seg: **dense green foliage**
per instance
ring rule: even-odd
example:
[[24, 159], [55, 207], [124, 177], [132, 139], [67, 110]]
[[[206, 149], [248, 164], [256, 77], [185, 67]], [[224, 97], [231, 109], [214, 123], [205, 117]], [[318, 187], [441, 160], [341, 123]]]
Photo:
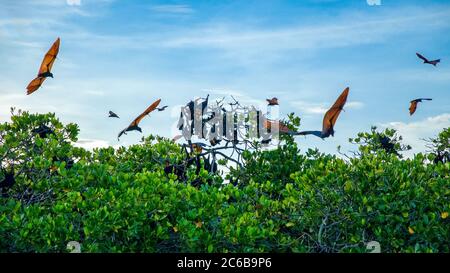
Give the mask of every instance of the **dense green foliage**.
[[[0, 200], [0, 252], [65, 252], [68, 241], [80, 241], [83, 252], [365, 252], [367, 241], [379, 241], [382, 252], [449, 252], [450, 162], [432, 162], [433, 154], [418, 154], [413, 158], [404, 160], [397, 155], [402, 148], [394, 131], [363, 133], [354, 141], [361, 145], [357, 156], [345, 159], [311, 150], [303, 154], [292, 139], [288, 138], [277, 149], [245, 151], [245, 167], [234, 169], [225, 177], [202, 170], [197, 175], [192, 167], [187, 170], [188, 182], [181, 182], [176, 175], [164, 173], [165, 162], [177, 162], [185, 157], [179, 145], [167, 139], [149, 136], [139, 144], [115, 150], [111, 148], [95, 149], [91, 152], [72, 146], [78, 134], [78, 126], [71, 124], [64, 126], [53, 114], [35, 115], [24, 113], [13, 114], [11, 123], [0, 124], [0, 182], [9, 174], [14, 173], [16, 183], [2, 193]], [[387, 136], [396, 152], [379, 149], [377, 142], [380, 134]], [[53, 133], [41, 135], [35, 130], [45, 124]], [[226, 178], [237, 182], [237, 186], [222, 183]], [[195, 188], [189, 182], [194, 180], [204, 182]], [[299, 119], [289, 126], [299, 126]]]

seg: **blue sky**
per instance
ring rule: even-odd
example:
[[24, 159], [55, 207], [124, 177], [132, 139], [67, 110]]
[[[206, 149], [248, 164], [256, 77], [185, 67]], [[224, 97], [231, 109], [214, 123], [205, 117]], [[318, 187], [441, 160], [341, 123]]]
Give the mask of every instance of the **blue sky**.
[[[346, 86], [351, 87], [348, 102], [335, 127], [335, 137], [323, 141], [314, 137], [298, 137], [300, 148], [318, 147], [321, 151], [334, 153], [339, 144], [345, 151], [357, 149], [346, 141], [361, 131], [368, 131], [371, 125], [398, 129], [414, 152], [424, 151], [424, 143], [421, 139], [435, 136], [439, 131], [450, 125], [450, 7], [449, 1], [382, 0], [380, 6], [369, 6], [365, 0], [319, 0], [175, 1], [62, 0], [30, 1], [0, 0], [0, 123], [9, 120], [9, 108], [13, 106], [33, 112], [55, 112], [62, 121], [79, 123], [81, 145], [86, 147], [136, 144], [142, 135], [133, 131], [117, 142], [117, 133], [157, 98], [162, 98], [161, 104], [171, 106], [167, 111], [153, 114], [141, 122], [144, 132], [173, 137], [180, 106], [193, 98], [209, 94], [216, 99], [231, 94], [244, 103], [264, 106], [264, 98], [279, 97], [281, 116], [294, 112], [302, 118], [302, 130], [320, 130], [324, 111], [330, 106]], [[36, 73], [43, 56], [57, 36], [62, 38], [59, 58], [53, 67], [54, 79], [47, 80], [41, 89], [30, 96], [26, 96], [26, 86]], [[409, 101], [417, 97], [430, 97], [435, 100], [420, 105], [415, 115], [408, 116]], [[443, 59], [437, 68], [421, 64], [415, 52], [420, 52], [429, 57]], [[109, 109], [121, 115], [120, 120], [106, 118]]]

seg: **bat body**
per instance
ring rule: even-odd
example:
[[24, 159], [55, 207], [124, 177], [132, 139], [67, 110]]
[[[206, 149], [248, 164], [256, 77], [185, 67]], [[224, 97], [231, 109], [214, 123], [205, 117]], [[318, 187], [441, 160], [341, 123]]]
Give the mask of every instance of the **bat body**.
[[161, 100], [162, 99], [158, 99], [158, 100], [154, 102], [141, 114], [134, 120], [130, 123], [130, 125], [119, 133], [118, 138], [118, 139], [124, 134], [126, 134], [126, 132], [136, 130], [142, 133], [142, 129], [139, 126], [140, 121], [146, 116], [156, 109], [159, 104]]
[[27, 87], [27, 95], [29, 95], [36, 91], [43, 83], [45, 79], [49, 77], [53, 78], [53, 74], [51, 72], [52, 67], [57, 56], [59, 51], [60, 42], [60, 38], [57, 38], [57, 39], [53, 44], [44, 57], [43, 61], [42, 62], [36, 78], [31, 81]]
[[46, 138], [48, 135], [53, 134], [54, 136], [54, 131], [50, 128], [44, 124], [42, 124], [37, 128], [32, 131], [33, 133], [38, 134], [42, 138]]
[[119, 118], [119, 116], [118, 115], [111, 111], [109, 111], [109, 116], [107, 117]]
[[158, 111], [164, 111], [168, 106], [167, 105], [160, 108], [157, 108]]
[[7, 172], [4, 176], [4, 178], [0, 183], [0, 188], [9, 188], [13, 186], [15, 181], [14, 177], [14, 173], [12, 172], [8, 173]]
[[199, 143], [199, 142], [197, 143], [192, 143], [192, 148], [196, 153], [200, 153], [204, 150], [202, 149], [207, 147], [206, 146], [204, 143]]
[[219, 139], [218, 139], [214, 137], [214, 138], [210, 140], [210, 142], [211, 146], [215, 146], [219, 144], [221, 144], [219, 143], [223, 140]]
[[423, 63], [426, 64], [430, 64], [434, 66], [436, 66], [439, 62], [440, 64], [440, 59], [434, 60], [431, 61], [427, 59], [427, 58], [422, 55], [418, 53], [415, 54], [418, 56], [422, 61], [423, 59]]
[[342, 111], [347, 99], [349, 91], [348, 86], [341, 94], [333, 105], [325, 114], [323, 121], [323, 126], [322, 131], [306, 131], [295, 133], [295, 135], [310, 135], [308, 134], [314, 135], [323, 139], [329, 137], [330, 135], [334, 137], [334, 126], [341, 111]]
[[10, 172], [4, 173], [4, 178], [1, 182], [0, 180], [0, 188], [2, 195], [6, 194], [7, 191], [14, 185], [16, 181], [15, 182], [14, 172], [12, 171]]
[[278, 103], [278, 99], [275, 97], [271, 98], [273, 99], [266, 99], [266, 102], [267, 100], [269, 106], [278, 105], [279, 105]]
[[39, 72], [38, 77], [42, 77], [45, 78], [49, 77], [53, 78], [53, 74], [51, 72], [47, 71], [46, 72], [40, 73]]
[[409, 111], [410, 115], [413, 115], [415, 112], [417, 108], [418, 103], [423, 101], [426, 100], [430, 101], [433, 99], [429, 98], [421, 98], [413, 100], [410, 103]]

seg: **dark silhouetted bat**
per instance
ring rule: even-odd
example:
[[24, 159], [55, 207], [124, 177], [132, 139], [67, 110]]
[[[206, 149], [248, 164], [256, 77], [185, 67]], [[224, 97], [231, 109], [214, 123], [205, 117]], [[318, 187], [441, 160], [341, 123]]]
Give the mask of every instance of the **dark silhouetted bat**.
[[167, 105], [160, 108], [157, 108], [158, 111], [164, 111], [168, 106]]
[[109, 111], [109, 116], [107, 117], [119, 118], [119, 116], [118, 115], [111, 111]]
[[209, 98], [209, 93], [207, 96], [201, 104], [202, 110], [202, 115], [204, 114], [206, 107], [207, 109]]
[[154, 111], [161, 101], [161, 99], [158, 99], [158, 100], [154, 102], [141, 114], [134, 120], [131, 122], [129, 126], [120, 132], [118, 136], [118, 141], [122, 134], [126, 134], [127, 131], [131, 131], [136, 130], [142, 133], [142, 129], [138, 126], [141, 120], [147, 115], [153, 111]]
[[14, 171], [10, 171], [12, 172], [4, 172], [4, 178], [1, 182], [0, 180], [0, 187], [2, 195], [5, 195], [6, 193], [15, 183]]
[[193, 152], [194, 150], [196, 153], [200, 153], [202, 152], [204, 147], [206, 147], [206, 145], [202, 143], [192, 143]]
[[348, 86], [341, 94], [333, 105], [325, 114], [323, 121], [323, 126], [322, 131], [306, 131], [295, 133], [293, 135], [306, 135], [310, 134], [314, 135], [323, 139], [329, 137], [330, 135], [334, 137], [334, 126], [338, 117], [344, 106], [347, 100], [349, 90]]
[[381, 136], [379, 133], [378, 135], [379, 141], [381, 145], [382, 148], [388, 153], [393, 153], [397, 155], [399, 155], [397, 151], [395, 149], [395, 144], [391, 142], [390, 138], [389, 138], [386, 136]]
[[214, 137], [214, 139], [213, 137], [210, 141], [211, 146], [215, 146], [221, 143], [222, 140], [220, 139], [218, 139]]
[[278, 99], [275, 97], [271, 98], [273, 99], [266, 99], [266, 102], [267, 100], [269, 106], [278, 105], [279, 105], [278, 103]]
[[426, 100], [431, 101], [433, 99], [429, 98], [420, 98], [418, 99], [412, 100], [410, 103], [409, 111], [410, 115], [413, 115], [415, 112], [417, 108], [418, 103], [424, 101], [422, 100]]
[[440, 59], [430, 61], [422, 55], [418, 53], [416, 53], [417, 56], [424, 61], [424, 64], [430, 64], [436, 66], [439, 62], [440, 64]]
[[54, 131], [49, 127], [44, 124], [41, 124], [40, 126], [32, 131], [33, 133], [38, 134], [42, 138], [46, 138], [48, 135], [53, 134], [54, 136]]
[[27, 96], [35, 91], [40, 87], [47, 77], [49, 77], [53, 78], [53, 74], [51, 72], [52, 67], [59, 51], [60, 42], [60, 38], [57, 38], [57, 39], [53, 44], [46, 54], [41, 64], [37, 77], [31, 81], [27, 87]]

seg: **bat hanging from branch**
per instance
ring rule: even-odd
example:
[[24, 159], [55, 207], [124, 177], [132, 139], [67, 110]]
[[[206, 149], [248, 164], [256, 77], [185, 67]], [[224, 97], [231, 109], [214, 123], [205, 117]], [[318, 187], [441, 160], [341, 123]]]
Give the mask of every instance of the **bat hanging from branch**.
[[146, 116], [156, 109], [159, 104], [161, 101], [161, 99], [158, 99], [158, 100], [154, 102], [141, 114], [134, 120], [131, 122], [129, 126], [120, 132], [118, 136], [118, 141], [120, 138], [120, 137], [128, 131], [131, 131], [136, 130], [142, 133], [142, 129], [138, 126], [141, 120]]
[[52, 67], [57, 56], [59, 51], [60, 42], [60, 38], [58, 37], [46, 54], [41, 64], [37, 77], [31, 81], [27, 87], [27, 95], [29, 95], [36, 91], [43, 83], [45, 79], [49, 77], [53, 78], [53, 74], [51, 72]]
[[292, 134], [295, 135], [307, 135], [309, 134], [314, 135], [323, 139], [329, 137], [330, 135], [334, 137], [334, 126], [338, 118], [341, 111], [342, 111], [347, 99], [349, 91], [348, 86], [341, 94], [333, 105], [325, 114], [323, 121], [323, 126], [322, 131], [305, 131]]

